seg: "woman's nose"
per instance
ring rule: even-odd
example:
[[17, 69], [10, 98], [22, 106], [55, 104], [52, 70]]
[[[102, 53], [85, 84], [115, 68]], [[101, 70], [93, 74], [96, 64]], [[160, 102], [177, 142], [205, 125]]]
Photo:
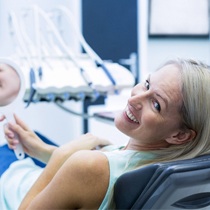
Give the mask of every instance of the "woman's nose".
[[133, 95], [128, 99], [128, 103], [133, 106], [136, 110], [138, 110], [142, 109], [146, 96], [146, 94], [144, 93], [139, 93], [134, 95]]

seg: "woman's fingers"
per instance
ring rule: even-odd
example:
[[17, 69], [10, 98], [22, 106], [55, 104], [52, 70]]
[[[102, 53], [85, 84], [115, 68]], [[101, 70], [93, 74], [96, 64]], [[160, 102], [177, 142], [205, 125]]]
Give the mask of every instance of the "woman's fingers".
[[16, 145], [18, 144], [18, 141], [13, 139], [7, 139], [8, 143], [8, 147], [11, 149], [16, 149]]
[[6, 137], [10, 139], [13, 139], [15, 136], [14, 131], [10, 129], [8, 124], [5, 124], [4, 127], [4, 132]]
[[17, 139], [15, 134], [13, 130], [12, 132], [11, 128], [10, 130], [8, 124], [6, 124], [5, 123], [4, 128], [5, 137], [8, 143], [9, 148], [11, 149], [15, 149], [17, 144], [19, 143], [18, 139]]
[[27, 130], [30, 131], [30, 129], [19, 117], [15, 114], [14, 113], [15, 120], [17, 124], [21, 127], [22, 127], [23, 130]]
[[100, 146], [112, 145], [110, 144], [112, 144], [109, 140], [105, 139], [100, 139], [99, 142]]
[[5, 120], [5, 116], [3, 115], [1, 115], [0, 118], [0, 122], [4, 121]]

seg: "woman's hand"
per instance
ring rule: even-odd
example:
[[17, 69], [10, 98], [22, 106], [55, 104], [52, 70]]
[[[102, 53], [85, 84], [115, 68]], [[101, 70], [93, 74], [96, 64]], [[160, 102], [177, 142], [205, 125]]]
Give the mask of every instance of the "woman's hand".
[[[20, 142], [22, 145], [25, 153], [32, 157], [36, 158], [42, 161], [43, 162], [47, 162], [49, 159], [52, 153], [56, 148], [55, 146], [49, 145], [42, 141], [28, 126], [15, 115], [14, 116], [17, 124], [13, 124], [9, 123], [4, 126], [4, 130], [5, 136], [8, 142], [8, 145], [10, 149], [15, 149], [17, 144]], [[5, 118], [1, 116], [0, 121], [1, 121]], [[17, 140], [15, 133], [17, 134], [18, 138]]]
[[[97, 137], [89, 133], [81, 135], [78, 139], [71, 141], [68, 143], [63, 145], [56, 149], [57, 150], [62, 154], [66, 154], [67, 157], [69, 153], [69, 157], [72, 153], [82, 150], [93, 150], [112, 144], [108, 140]], [[73, 152], [71, 151], [74, 150]]]
[[72, 140], [66, 144], [62, 145], [56, 149], [53, 153], [53, 157], [58, 160], [59, 158], [60, 165], [59, 167], [73, 154], [79, 151], [84, 150], [94, 150], [98, 148], [98, 147], [102, 148], [100, 147], [106, 146], [111, 144], [108, 140], [100, 138], [97, 137], [89, 133], [81, 135], [78, 139]]

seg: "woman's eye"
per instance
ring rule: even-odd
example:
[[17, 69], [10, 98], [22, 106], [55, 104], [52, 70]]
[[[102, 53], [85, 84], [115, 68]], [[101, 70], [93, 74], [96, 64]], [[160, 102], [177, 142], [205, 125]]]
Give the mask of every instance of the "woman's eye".
[[154, 102], [154, 106], [157, 111], [160, 112], [161, 110], [160, 104], [158, 102]]
[[[154, 101], [154, 107], [159, 113], [161, 111], [161, 107], [159, 103], [156, 101]], [[147, 79], [145, 82], [145, 87], [148, 91], [150, 88], [150, 83]]]
[[149, 81], [147, 79], [145, 82], [145, 86], [148, 91], [150, 87]]

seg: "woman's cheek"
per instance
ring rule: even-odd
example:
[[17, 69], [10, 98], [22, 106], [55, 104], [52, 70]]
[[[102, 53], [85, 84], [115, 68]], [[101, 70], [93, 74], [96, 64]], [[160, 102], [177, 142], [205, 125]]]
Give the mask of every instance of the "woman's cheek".
[[145, 126], [149, 126], [149, 127], [157, 125], [158, 123], [157, 117], [152, 110], [146, 109], [148, 110], [143, 113], [142, 114], [141, 119], [141, 123]]

